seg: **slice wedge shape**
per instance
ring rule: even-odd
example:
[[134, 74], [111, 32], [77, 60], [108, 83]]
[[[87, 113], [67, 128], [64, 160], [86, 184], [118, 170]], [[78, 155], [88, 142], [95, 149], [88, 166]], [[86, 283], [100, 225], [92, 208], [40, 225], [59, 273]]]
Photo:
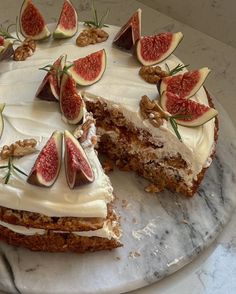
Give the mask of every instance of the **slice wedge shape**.
[[90, 183], [94, 181], [94, 174], [92, 168], [90, 164], [87, 156], [84, 150], [77, 139], [68, 131], [66, 130], [64, 133], [65, 155], [64, 154], [65, 168], [65, 172], [67, 180], [68, 186], [72, 189], [80, 185]]
[[0, 103], [0, 140], [4, 129], [4, 124], [3, 115], [2, 114], [5, 107], [5, 103]]
[[77, 93], [76, 83], [72, 76], [68, 74], [64, 74], [62, 78], [60, 93], [60, 108], [62, 113], [62, 117], [67, 123], [72, 124], [78, 124], [83, 117], [84, 109], [84, 103], [81, 96]]
[[176, 33], [163, 33], [151, 36], [145, 36], [140, 39], [137, 43], [136, 50], [136, 55], [141, 64], [147, 66], [153, 65], [159, 63], [168, 57], [176, 48], [179, 44], [180, 42], [183, 38], [183, 34], [180, 32]]
[[122, 26], [118, 33], [116, 35], [113, 41], [114, 44], [119, 47], [126, 50], [131, 50], [139, 39], [141, 38], [141, 13], [142, 13], [141, 9], [138, 9], [131, 17], [126, 24]]
[[64, 0], [64, 2], [57, 26], [54, 32], [53, 33], [53, 38], [58, 39], [69, 38], [75, 35], [78, 29], [78, 16], [76, 10], [70, 0]]
[[182, 98], [188, 98], [194, 95], [199, 89], [202, 86], [210, 71], [207, 67], [205, 67], [198, 70], [189, 71], [183, 74], [179, 74], [174, 76], [169, 76], [162, 79], [160, 86], [160, 94], [165, 91], [174, 93], [175, 94]]
[[105, 71], [106, 67], [106, 53], [104, 49], [99, 51], [98, 51], [91, 54], [82, 58], [76, 59], [78, 60], [73, 61], [73, 65], [69, 70], [69, 71], [78, 85], [86, 86], [91, 85], [95, 83], [101, 79]]
[[36, 93], [35, 96], [40, 99], [50, 101], [57, 101], [59, 100], [61, 79], [58, 74], [58, 71], [60, 71], [63, 69], [66, 62], [66, 56], [65, 54], [61, 56], [53, 63], [53, 67], [50, 72], [48, 72], [45, 76]]
[[24, 0], [22, 5], [21, 7], [19, 21], [20, 26], [20, 30], [23, 36], [27, 37], [31, 37], [34, 40], [40, 40], [48, 38], [50, 36], [50, 32], [47, 27], [44, 19], [42, 15], [36, 6], [34, 5], [32, 0]]
[[162, 108], [173, 116], [175, 116], [176, 123], [183, 126], [192, 127], [196, 127], [200, 126], [204, 124], [208, 121], [212, 119], [218, 114], [217, 110], [208, 106], [194, 101], [190, 99], [181, 98], [177, 95], [170, 92], [163, 92], [160, 99], [160, 103]]
[[57, 178], [60, 170], [62, 153], [62, 133], [58, 131], [55, 131], [45, 145], [38, 156], [32, 169], [28, 177], [27, 182], [34, 185], [46, 187], [49, 187], [53, 185]]

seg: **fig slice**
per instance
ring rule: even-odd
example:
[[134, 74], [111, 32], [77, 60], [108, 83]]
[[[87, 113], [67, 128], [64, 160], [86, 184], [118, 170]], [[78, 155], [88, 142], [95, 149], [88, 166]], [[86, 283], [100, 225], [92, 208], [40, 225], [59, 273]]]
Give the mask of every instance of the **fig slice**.
[[204, 124], [208, 121], [212, 119], [218, 114], [217, 110], [208, 106], [194, 101], [190, 99], [181, 98], [177, 95], [173, 93], [169, 92], [163, 92], [160, 99], [160, 103], [163, 110], [171, 114], [175, 119], [176, 123], [183, 126], [192, 127], [196, 127], [200, 126]]
[[9, 40], [4, 39], [1, 35], [0, 38], [0, 61], [5, 60], [3, 59], [8, 59], [10, 57], [14, 54], [13, 43]]
[[176, 48], [179, 44], [183, 37], [183, 34], [180, 32], [176, 33], [172, 33], [168, 32], [169, 33], [163, 33], [151, 36], [147, 36], [141, 37], [141, 38], [137, 43], [136, 50], [136, 54], [138, 59], [142, 65], [148, 66], [153, 65], [159, 63], [168, 57]]
[[57, 101], [59, 100], [61, 79], [58, 73], [63, 70], [64, 67], [66, 62], [66, 54], [64, 54], [59, 57], [53, 64], [53, 68], [50, 69], [50, 73], [49, 71], [45, 76], [36, 93], [35, 96], [40, 99], [50, 101]]
[[24, 1], [21, 7], [19, 21], [20, 26], [20, 30], [23, 36], [32, 38], [34, 40], [40, 40], [48, 38], [50, 36], [50, 32], [47, 27], [45, 23], [45, 21], [42, 15], [36, 6], [34, 5], [32, 0], [24, 0]]
[[62, 116], [63, 120], [70, 124], [76, 124], [80, 122], [83, 117], [84, 109], [84, 103], [82, 98], [77, 92], [76, 83], [72, 76], [67, 73], [65, 73], [62, 78], [61, 84], [60, 95], [60, 107], [62, 114]]
[[105, 71], [106, 67], [106, 53], [104, 49], [99, 51], [98, 51], [91, 54], [82, 58], [76, 59], [78, 60], [73, 61], [73, 65], [69, 70], [69, 71], [78, 85], [86, 86], [91, 85], [95, 83], [100, 80]]
[[64, 133], [64, 138], [65, 152], [64, 156], [65, 166], [65, 172], [68, 185], [71, 189], [72, 189], [80, 185], [90, 183], [94, 181], [94, 174], [92, 168], [90, 164], [87, 156], [84, 150], [77, 139], [68, 131], [66, 130]]
[[78, 29], [78, 18], [76, 10], [72, 4], [70, 0], [64, 0], [64, 2], [57, 26], [54, 32], [53, 33], [53, 38], [58, 39], [69, 38], [75, 35]]
[[166, 77], [161, 80], [160, 89], [160, 94], [165, 91], [174, 93], [175, 94], [182, 98], [186, 98], [186, 99], [194, 95], [200, 88], [202, 86], [210, 71], [207, 67], [205, 67], [198, 70], [194, 70], [183, 73], [185, 74], [180, 74]]
[[132, 16], [125, 25], [124, 24], [116, 35], [113, 41], [113, 45], [114, 44], [118, 47], [122, 48], [126, 50], [131, 50], [134, 46], [137, 41], [141, 38], [141, 13], [142, 13], [141, 9], [138, 9]]
[[27, 181], [28, 183], [39, 186], [48, 187], [52, 186], [56, 180], [59, 174], [61, 164], [62, 152], [62, 133], [58, 131], [55, 131], [45, 145], [39, 154], [29, 175]]
[[2, 114], [5, 107], [5, 103], [0, 103], [0, 138], [1, 138], [4, 128], [4, 124], [3, 115]]

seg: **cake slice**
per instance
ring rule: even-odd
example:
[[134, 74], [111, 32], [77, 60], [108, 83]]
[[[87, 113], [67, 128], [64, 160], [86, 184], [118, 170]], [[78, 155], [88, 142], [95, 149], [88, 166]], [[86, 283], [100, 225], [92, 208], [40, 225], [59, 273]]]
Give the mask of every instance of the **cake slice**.
[[[114, 195], [112, 186], [109, 179], [104, 173], [103, 169], [98, 159], [93, 145], [96, 141], [96, 131], [94, 123], [90, 114], [86, 114], [84, 124], [79, 127], [76, 131], [76, 135], [80, 137], [81, 144], [93, 170], [94, 178], [92, 183], [81, 185], [72, 190], [68, 186], [62, 169], [58, 179], [51, 188], [43, 188], [23, 183], [21, 179], [17, 178], [12, 178], [8, 185], [1, 184], [0, 233], [0, 239], [12, 245], [21, 246], [37, 251], [61, 252], [74, 251], [72, 252], [82, 253], [86, 251], [93, 251], [111, 249], [122, 246], [119, 240], [121, 236], [121, 231], [119, 222], [119, 218], [113, 208]], [[32, 165], [32, 159], [27, 163]], [[12, 183], [15, 189], [12, 189]]]

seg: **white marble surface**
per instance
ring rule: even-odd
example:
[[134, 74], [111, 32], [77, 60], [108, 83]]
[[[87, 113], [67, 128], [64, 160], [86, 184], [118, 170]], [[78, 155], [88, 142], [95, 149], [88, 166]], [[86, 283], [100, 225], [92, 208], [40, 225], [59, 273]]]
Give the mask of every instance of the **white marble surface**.
[[[121, 25], [136, 8], [141, 7], [143, 10], [143, 32], [147, 33], [160, 32], [164, 30], [169, 30], [174, 31], [181, 30], [186, 37], [180, 46], [175, 53], [184, 61], [191, 64], [192, 68], [206, 65], [214, 70], [207, 82], [207, 87], [220, 102], [230, 115], [236, 125], [235, 113], [236, 105], [235, 93], [236, 93], [235, 79], [236, 51], [232, 48], [216, 40], [171, 19], [135, 1], [107, 1], [94, 1], [99, 4], [99, 8], [103, 10], [108, 6], [112, 9], [107, 22], [112, 24]], [[223, 232], [210, 248], [206, 250], [200, 255], [189, 265], [167, 278], [153, 285], [143, 289], [134, 291], [133, 293], [145, 294], [158, 293], [219, 293], [235, 293], [236, 289], [236, 282], [235, 278], [236, 268], [236, 234], [234, 229], [236, 222], [236, 218], [234, 215], [231, 221], [224, 229]], [[0, 1], [0, 20], [7, 23], [15, 19], [17, 9], [20, 5], [19, 1], [8, 0], [10, 1]], [[43, 11], [49, 23], [55, 21], [59, 11], [59, 1], [47, 0], [49, 1], [34, 1]], [[81, 20], [88, 18], [89, 12], [89, 1], [79, 1], [78, 6]], [[3, 278], [0, 282], [0, 286], [5, 281], [10, 281], [12, 277], [12, 273], [0, 267], [1, 274]], [[11, 288], [9, 283], [9, 288], [4, 288], [9, 292]], [[119, 11], [119, 16], [115, 13]]]

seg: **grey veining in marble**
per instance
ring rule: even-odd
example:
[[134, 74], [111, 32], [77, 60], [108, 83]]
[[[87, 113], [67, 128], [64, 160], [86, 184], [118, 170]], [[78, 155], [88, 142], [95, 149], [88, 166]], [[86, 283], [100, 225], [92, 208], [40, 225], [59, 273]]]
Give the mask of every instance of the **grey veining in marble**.
[[150, 284], [174, 272], [188, 263], [213, 241], [229, 219], [235, 204], [236, 176], [235, 172], [236, 162], [236, 144], [235, 131], [223, 109], [219, 105], [221, 116], [221, 134], [217, 148], [216, 157], [196, 195], [191, 200], [167, 191], [156, 195], [143, 192], [144, 180], [135, 175], [117, 171], [110, 175], [118, 198], [117, 205], [120, 212], [123, 230], [123, 239], [124, 247], [110, 252], [102, 252], [81, 255], [71, 254], [58, 254], [34, 253], [27, 250], [8, 246], [0, 243], [1, 259], [1, 266], [4, 270], [0, 272], [0, 289], [4, 290], [8, 289], [25, 293], [78, 293], [82, 294], [103, 293], [119, 293]]

